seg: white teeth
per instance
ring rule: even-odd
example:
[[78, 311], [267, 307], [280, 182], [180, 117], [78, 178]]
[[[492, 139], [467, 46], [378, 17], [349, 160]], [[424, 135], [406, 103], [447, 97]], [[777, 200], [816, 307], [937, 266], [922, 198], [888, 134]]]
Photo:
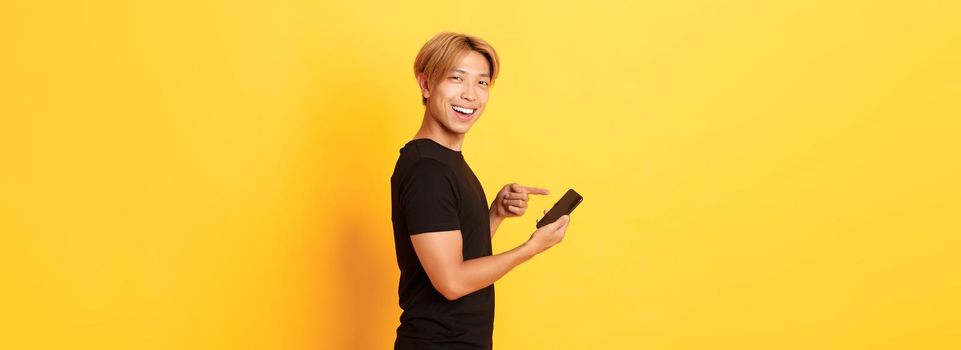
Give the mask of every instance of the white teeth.
[[461, 108], [463, 107], [456, 106], [452, 106], [453, 109], [458, 112], [465, 114], [472, 114], [475, 110], [476, 109]]

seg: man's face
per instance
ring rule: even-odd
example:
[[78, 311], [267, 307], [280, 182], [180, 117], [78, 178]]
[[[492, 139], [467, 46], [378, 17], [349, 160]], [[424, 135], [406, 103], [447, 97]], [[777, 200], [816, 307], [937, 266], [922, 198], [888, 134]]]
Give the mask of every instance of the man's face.
[[432, 90], [424, 92], [428, 99], [427, 104], [431, 117], [449, 132], [457, 134], [465, 134], [481, 115], [484, 110], [488, 97], [490, 81], [490, 70], [488, 62], [483, 55], [475, 51], [470, 51], [465, 57], [440, 79]]

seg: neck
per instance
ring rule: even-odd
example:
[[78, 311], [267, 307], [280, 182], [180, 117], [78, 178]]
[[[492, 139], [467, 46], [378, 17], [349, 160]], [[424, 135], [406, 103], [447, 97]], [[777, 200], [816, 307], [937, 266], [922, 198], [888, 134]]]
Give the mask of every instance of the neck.
[[420, 139], [425, 138], [430, 139], [454, 151], [461, 151], [462, 146], [464, 139], [464, 134], [453, 133], [445, 128], [425, 111], [425, 114], [420, 128], [414, 138], [415, 139]]

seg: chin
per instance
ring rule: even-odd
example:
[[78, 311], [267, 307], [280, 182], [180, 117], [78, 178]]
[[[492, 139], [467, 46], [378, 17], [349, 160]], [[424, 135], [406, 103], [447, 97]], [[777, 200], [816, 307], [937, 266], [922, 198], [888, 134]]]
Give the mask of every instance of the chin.
[[454, 124], [456, 125], [448, 125], [447, 129], [451, 132], [455, 134], [466, 134], [471, 128], [471, 126], [466, 126], [458, 125]]
[[444, 118], [437, 118], [436, 121], [443, 127], [449, 131], [460, 134], [466, 133], [470, 129], [474, 122], [466, 123], [458, 118], [457, 116], [449, 115], [444, 115]]

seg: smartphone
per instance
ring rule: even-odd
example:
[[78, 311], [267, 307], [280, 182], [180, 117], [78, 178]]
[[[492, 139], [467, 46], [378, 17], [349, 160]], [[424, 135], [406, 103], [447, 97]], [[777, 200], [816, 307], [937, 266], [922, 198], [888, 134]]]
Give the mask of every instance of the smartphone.
[[540, 228], [559, 219], [562, 215], [568, 215], [579, 205], [584, 198], [572, 189], [569, 189], [555, 205], [537, 222], [536, 227]]

